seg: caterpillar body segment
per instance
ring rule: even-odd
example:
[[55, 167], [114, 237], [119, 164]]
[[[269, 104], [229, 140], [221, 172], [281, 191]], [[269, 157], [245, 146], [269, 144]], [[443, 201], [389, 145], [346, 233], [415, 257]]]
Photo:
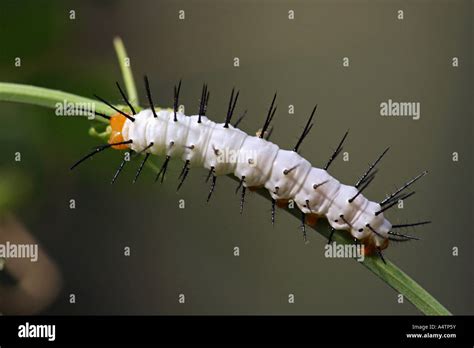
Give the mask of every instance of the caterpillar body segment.
[[[134, 151], [169, 157], [173, 159], [180, 158], [191, 167], [202, 167], [213, 171], [214, 176], [232, 174], [243, 180], [242, 185], [247, 188], [265, 187], [276, 202], [294, 201], [302, 213], [327, 218], [329, 223], [334, 229], [349, 231], [352, 236], [371, 248], [385, 249], [388, 245], [389, 233], [392, 226], [383, 213], [375, 214], [382, 209], [380, 204], [370, 201], [354, 187], [342, 184], [323, 169], [313, 167], [311, 163], [294, 151], [283, 150], [271, 142], [257, 136], [251, 136], [231, 125], [224, 127], [224, 123], [216, 123], [203, 116], [195, 115], [189, 117], [178, 111], [174, 121], [174, 110], [161, 109], [155, 118], [151, 109], [145, 109], [136, 114], [133, 121], [117, 114], [111, 118], [114, 137], [110, 142], [115, 141], [119, 133], [124, 141], [132, 141], [127, 146]], [[115, 118], [124, 118], [124, 123], [116, 121]]]

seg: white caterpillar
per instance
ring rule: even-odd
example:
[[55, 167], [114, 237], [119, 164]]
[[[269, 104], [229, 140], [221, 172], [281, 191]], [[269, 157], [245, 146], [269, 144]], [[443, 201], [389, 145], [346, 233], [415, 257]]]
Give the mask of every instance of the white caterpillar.
[[[429, 222], [400, 225], [392, 225], [385, 217], [383, 212], [401, 200], [410, 196], [415, 192], [407, 194], [400, 193], [427, 172], [424, 172], [407, 183], [380, 203], [369, 201], [361, 192], [372, 181], [374, 173], [368, 175], [388, 149], [377, 159], [354, 187], [343, 184], [331, 176], [326, 169], [339, 152], [345, 135], [325, 169], [314, 168], [311, 163], [297, 153], [297, 148], [312, 126], [311, 122], [315, 108], [294, 151], [284, 150], [262, 137], [275, 113], [273, 108], [274, 98], [260, 136], [251, 136], [229, 124], [238, 95], [234, 101], [232, 93], [229, 109], [225, 123], [215, 123], [204, 116], [209, 96], [206, 86], [203, 90], [199, 115], [187, 116], [177, 110], [177, 98], [180, 90], [175, 88], [175, 102], [174, 109], [160, 109], [156, 111], [152, 103], [147, 79], [145, 79], [149, 101], [151, 108], [136, 113], [119, 86], [120, 91], [133, 113], [133, 117], [116, 108], [102, 99], [97, 97], [120, 113], [110, 117], [102, 115], [110, 120], [112, 132], [108, 145], [102, 146], [76, 163], [73, 168], [85, 159], [106, 148], [126, 149], [147, 154], [137, 174], [150, 154], [165, 157], [165, 161], [157, 178], [163, 174], [170, 159], [181, 158], [185, 163], [181, 176], [180, 187], [191, 167], [203, 167], [208, 169], [214, 185], [217, 176], [232, 174], [238, 178], [242, 187], [242, 203], [245, 188], [267, 188], [273, 200], [273, 204], [293, 200], [303, 214], [303, 227], [305, 216], [326, 217], [333, 230], [347, 230], [357, 240], [365, 245], [367, 254], [377, 252], [382, 259], [381, 251], [387, 247], [389, 240], [404, 241], [418, 238], [392, 232], [393, 228], [421, 225]], [[120, 172], [123, 162], [116, 175]]]

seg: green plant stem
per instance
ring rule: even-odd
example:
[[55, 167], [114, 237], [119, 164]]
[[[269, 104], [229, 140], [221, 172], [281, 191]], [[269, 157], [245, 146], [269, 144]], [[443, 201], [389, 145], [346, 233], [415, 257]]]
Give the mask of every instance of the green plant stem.
[[139, 102], [137, 90], [135, 84], [131, 67], [130, 60], [128, 56], [122, 40], [117, 36], [113, 41], [119, 64], [122, 74], [125, 86], [128, 99], [132, 105], [139, 105]]
[[[83, 103], [94, 104], [95, 111], [110, 115], [114, 113], [109, 107], [92, 99], [60, 91], [34, 86], [0, 82], [0, 100], [4, 101], [22, 103], [31, 104], [55, 109], [58, 103], [75, 103], [73, 104]], [[107, 121], [101, 117], [96, 117], [95, 119], [101, 122], [107, 123]]]
[[[374, 257], [366, 257], [362, 264], [388, 285], [407, 299], [423, 313], [429, 315], [450, 315], [451, 313], [432, 296], [411, 278], [394, 264], [386, 259], [386, 264]], [[54, 90], [30, 86], [6, 83], [0, 83], [0, 100], [18, 102], [39, 105], [54, 108], [57, 102], [61, 102], [64, 100], [82, 102], [91, 100], [79, 96]], [[326, 238], [329, 236], [329, 225], [325, 219], [320, 219], [314, 229]], [[333, 240], [339, 243], [347, 244], [353, 242], [347, 233], [338, 233], [334, 234]], [[300, 212], [296, 209], [285, 209], [299, 220], [300, 218]], [[106, 106], [98, 104], [97, 111], [105, 112], [110, 114], [110, 110], [106, 110]], [[270, 200], [268, 193], [264, 190], [258, 190], [258, 194]], [[150, 167], [157, 171], [157, 167], [148, 162]], [[235, 180], [237, 180], [234, 176], [229, 176]]]

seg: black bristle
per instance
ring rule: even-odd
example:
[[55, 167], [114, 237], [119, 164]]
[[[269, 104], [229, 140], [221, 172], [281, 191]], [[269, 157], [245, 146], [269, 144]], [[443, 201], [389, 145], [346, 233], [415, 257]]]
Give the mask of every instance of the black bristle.
[[382, 209], [376, 212], [375, 214], [376, 216], [385, 211], [389, 209], [395, 205], [401, 200], [402, 200], [406, 199], [416, 193], [413, 190], [412, 192], [405, 194], [399, 195], [396, 200], [394, 200], [389, 204]]
[[148, 78], [145, 74], [144, 79], [145, 85], [147, 97], [148, 99], [149, 105], [155, 118], [157, 118], [157, 116], [152, 99], [151, 92], [149, 84]]
[[284, 169], [283, 174], [286, 175], [290, 174], [291, 172], [297, 168], [298, 168], [299, 164], [297, 164], [295, 165], [289, 169]]
[[381, 155], [370, 165], [368, 169], [361, 177], [355, 185], [356, 189], [357, 188], [367, 180], [369, 180], [368, 174], [369, 175], [373, 169], [383, 157], [387, 152], [389, 149], [389, 147], [387, 147]]
[[330, 234], [328, 239], [328, 243], [326, 244], [330, 244], [332, 240], [334, 234], [336, 230], [332, 227], [330, 227]]
[[365, 181], [363, 186], [358, 190], [357, 194], [353, 196], [353, 197], [348, 200], [349, 203], [351, 203], [366, 189], [373, 180], [375, 176], [375, 172], [374, 175], [370, 175], [370, 177]]
[[336, 150], [333, 153], [328, 162], [324, 168], [326, 170], [327, 170], [336, 157], [337, 157], [342, 150], [343, 148], [343, 144], [348, 134], [348, 131], [346, 131]]
[[99, 96], [94, 94], [94, 97], [100, 101], [107, 105], [111, 108], [117, 112], [121, 114], [131, 121], [134, 122], [135, 120], [136, 119], [120, 110], [104, 99], [100, 97]]
[[118, 145], [130, 144], [134, 141], [131, 140], [127, 140], [129, 141], [125, 141], [114, 143], [97, 146], [94, 150], [83, 157], [74, 164], [71, 166], [70, 170], [72, 170], [80, 164], [87, 159], [104, 150], [113, 146]]
[[244, 118], [246, 116], [247, 112], [247, 110], [244, 110], [244, 111], [236, 122], [233, 124], [234, 128], [237, 128], [238, 126]]
[[236, 88], [233, 88], [231, 94], [229, 102], [228, 109], [224, 125], [224, 128], [228, 128], [237, 102], [239, 95], [239, 90], [237, 93], [234, 100], [234, 89]]
[[[396, 237], [400, 237], [405, 239], [408, 240], [419, 240], [421, 239], [417, 237], [404, 234], [397, 233], [389, 231], [388, 234], [393, 236]], [[401, 240], [398, 241], [404, 241], [403, 239]]]
[[160, 170], [155, 178], [155, 182], [157, 181], [161, 174], [161, 183], [163, 183], [164, 178], [168, 165], [168, 164], [170, 160], [170, 155], [166, 156], [165, 160], [160, 169]]
[[133, 184], [136, 183], [137, 180], [142, 170], [145, 163], [148, 159], [150, 155], [150, 153], [146, 153], [146, 154], [143, 161], [141, 163], [133, 180]]
[[274, 116], [276, 111], [276, 107], [274, 107], [275, 102], [277, 95], [277, 93], [275, 93], [267, 115], [266, 119], [259, 136], [260, 138], [264, 138], [265, 133], [267, 130]]
[[345, 216], [341, 214], [340, 217], [344, 222], [345, 223], [351, 228], [353, 228], [351, 224], [352, 223], [350, 223], [343, 217]]
[[315, 190], [319, 188], [321, 186], [329, 182], [329, 180], [326, 180], [318, 184], [313, 184], [313, 189]]
[[383, 200], [380, 204], [382, 206], [386, 204], [390, 204], [393, 200], [397, 201], [401, 199], [399, 197], [397, 200], [397, 195], [410, 186], [419, 179], [428, 173], [429, 172], [425, 171], [410, 180], [400, 188]]
[[216, 183], [216, 179], [217, 179], [216, 175], [213, 174], [212, 177], [212, 179], [209, 193], [207, 199], [207, 201], [208, 203], [215, 189]]
[[[111, 184], [114, 184], [119, 175], [122, 171], [125, 165], [128, 160], [125, 159], [127, 158], [124, 158], [116, 171], [112, 179]], [[131, 154], [131, 150], [129, 153], [129, 157]]]
[[316, 110], [318, 106], [318, 104], [316, 104], [310, 116], [298, 141], [293, 150], [294, 152], [298, 152], [300, 146], [305, 137], [307, 136], [313, 126], [313, 123], [311, 123]]
[[244, 186], [242, 186], [241, 196], [240, 203], [240, 214], [242, 214], [245, 200], [246, 187]]
[[273, 198], [271, 198], [271, 218], [272, 226], [274, 225], [275, 221], [275, 210], [276, 200]]
[[[203, 108], [203, 116], [206, 115], [209, 101], [210, 95], [210, 91], [207, 91], [206, 97], [205, 98], [205, 102]], [[207, 85], [206, 88], [207, 90]]]
[[211, 177], [214, 173], [214, 168], [215, 170], [214, 166], [210, 166], [212, 167], [210, 168], [207, 176], [205, 182], [207, 183]]
[[174, 121], [177, 122], [179, 120], [177, 119], [178, 105], [179, 97], [181, 85], [181, 79], [178, 84], [178, 87], [174, 86], [174, 96], [173, 101], [174, 117]]
[[305, 214], [304, 212], [301, 212], [301, 225], [303, 236], [304, 242], [306, 243], [308, 242], [307, 237], [306, 231]]
[[206, 115], [204, 114], [206, 114], [209, 97], [209, 92], [207, 89], [207, 84], [203, 84], [200, 102], [198, 116], [198, 123], [201, 123], [201, 117]]
[[182, 170], [179, 176], [180, 181], [177, 188], [177, 192], [181, 188], [189, 172], [189, 167], [190, 161], [188, 160], [186, 160]]
[[[148, 159], [150, 155], [150, 153], [146, 153], [144, 160], [141, 163], [134, 178], [133, 183], [137, 183], [136, 182], [142, 170], [145, 163]], [[137, 153], [137, 156], [144, 152], [153, 146], [155, 144], [152, 142], [142, 150], [141, 151]]]
[[242, 176], [237, 187], [235, 191], [235, 194], [237, 194], [237, 193], [242, 186], [244, 182], [245, 178], [245, 176]]
[[383, 254], [379, 246], [378, 248], [377, 246], [376, 250], [377, 254], [383, 262], [385, 265], [386, 263], [386, 262], [383, 256]]
[[395, 228], [413, 227], [416, 226], [423, 225], [431, 223], [431, 221], [421, 221], [423, 222], [410, 223], [404, 224], [392, 225], [392, 229]]
[[86, 110], [89, 112], [94, 113], [95, 116], [99, 116], [104, 118], [108, 120], [112, 119], [111, 118], [111, 117], [103, 113], [98, 112], [94, 111]]
[[121, 95], [123, 99], [129, 107], [132, 112], [133, 115], [137, 115], [136, 114], [135, 110], [132, 105], [127, 98], [119, 83], [117, 82], [116, 81], [116, 86], [117, 86]]
[[367, 229], [368, 228], [374, 233], [378, 236], [382, 238], [387, 238], [381, 234], [374, 229], [370, 224], [366, 224]]

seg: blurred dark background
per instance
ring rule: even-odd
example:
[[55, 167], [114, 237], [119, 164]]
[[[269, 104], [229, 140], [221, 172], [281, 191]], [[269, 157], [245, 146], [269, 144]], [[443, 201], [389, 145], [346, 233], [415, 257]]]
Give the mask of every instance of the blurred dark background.
[[[211, 92], [208, 116], [222, 122], [233, 85], [241, 91], [236, 114], [249, 109], [241, 128], [252, 134], [261, 126], [274, 91], [279, 95], [272, 140], [284, 148], [293, 147], [315, 102], [319, 104], [315, 127], [305, 141], [300, 152], [316, 166], [322, 167], [346, 130], [351, 129], [345, 149], [351, 156], [346, 163], [339, 157], [330, 172], [343, 182], [353, 183], [386, 146], [392, 146], [375, 181], [364, 194], [376, 201], [425, 168], [431, 173], [416, 185], [417, 194], [405, 202], [405, 209], [394, 209], [387, 215], [395, 223], [433, 219], [433, 224], [408, 232], [420, 236], [422, 241], [392, 245], [385, 254], [455, 314], [473, 314], [472, 228], [472, 1], [224, 1], [0, 1], [0, 81], [37, 85], [91, 97], [93, 92], [119, 104], [120, 99], [113, 83], [122, 78], [111, 40], [120, 35], [127, 48], [143, 105], [145, 100], [142, 76], [148, 73], [155, 102], [161, 106], [172, 106], [172, 86], [182, 77], [182, 100], [188, 115], [197, 113], [202, 82], [207, 82]], [[208, 205], [204, 169], [192, 170], [180, 193], [176, 193], [177, 175], [183, 163], [174, 162], [163, 185], [153, 184], [154, 173], [146, 168], [136, 185], [131, 183], [139, 162], [128, 165], [114, 186], [109, 182], [122, 157], [116, 151], [104, 152], [71, 173], [70, 165], [100, 141], [89, 136], [90, 120], [54, 116], [54, 109], [1, 102], [0, 115], [0, 175], [13, 172], [25, 178], [13, 192], [27, 185], [31, 187], [22, 199], [5, 208], [14, 211], [58, 265], [64, 279], [63, 291], [44, 314], [411, 314], [419, 312], [407, 301], [399, 305], [395, 291], [353, 260], [324, 258], [325, 239], [311, 231], [309, 245], [304, 245], [297, 220], [280, 210], [272, 229], [269, 202], [254, 194], [248, 196], [243, 216], [239, 216], [239, 198], [234, 194], [235, 182], [225, 177], [218, 179], [216, 192]], [[380, 117], [379, 104], [387, 99], [421, 102], [421, 119]], [[350, 68], [342, 67], [342, 57], [350, 57]], [[178, 293], [186, 294], [186, 304], [178, 304]], [[459, 57], [459, 68], [452, 68], [451, 57]], [[22, 67], [14, 67], [14, 57], [21, 57]], [[405, 20], [397, 20], [398, 9], [404, 10]], [[240, 57], [240, 68], [233, 67], [233, 57]], [[76, 199], [76, 210], [69, 209], [69, 199]], [[295, 304], [288, 304], [288, 293], [295, 294]], [[15, 151], [22, 154], [22, 162], [14, 162]], [[178, 20], [178, 10], [185, 10], [185, 20]], [[295, 20], [288, 20], [288, 10], [295, 10]], [[452, 162], [452, 152], [459, 152], [459, 162]], [[233, 256], [234, 245], [240, 247], [240, 257]], [[70, 293], [76, 294], [76, 304], [69, 304]], [[287, 114], [289, 104], [295, 105], [295, 114]], [[185, 199], [186, 209], [179, 209], [178, 200]], [[459, 247], [459, 256], [452, 257], [452, 247]], [[123, 256], [126, 245], [132, 249], [129, 257]], [[70, 9], [75, 11], [76, 20], [69, 19]], [[152, 158], [158, 166], [163, 159]]]

